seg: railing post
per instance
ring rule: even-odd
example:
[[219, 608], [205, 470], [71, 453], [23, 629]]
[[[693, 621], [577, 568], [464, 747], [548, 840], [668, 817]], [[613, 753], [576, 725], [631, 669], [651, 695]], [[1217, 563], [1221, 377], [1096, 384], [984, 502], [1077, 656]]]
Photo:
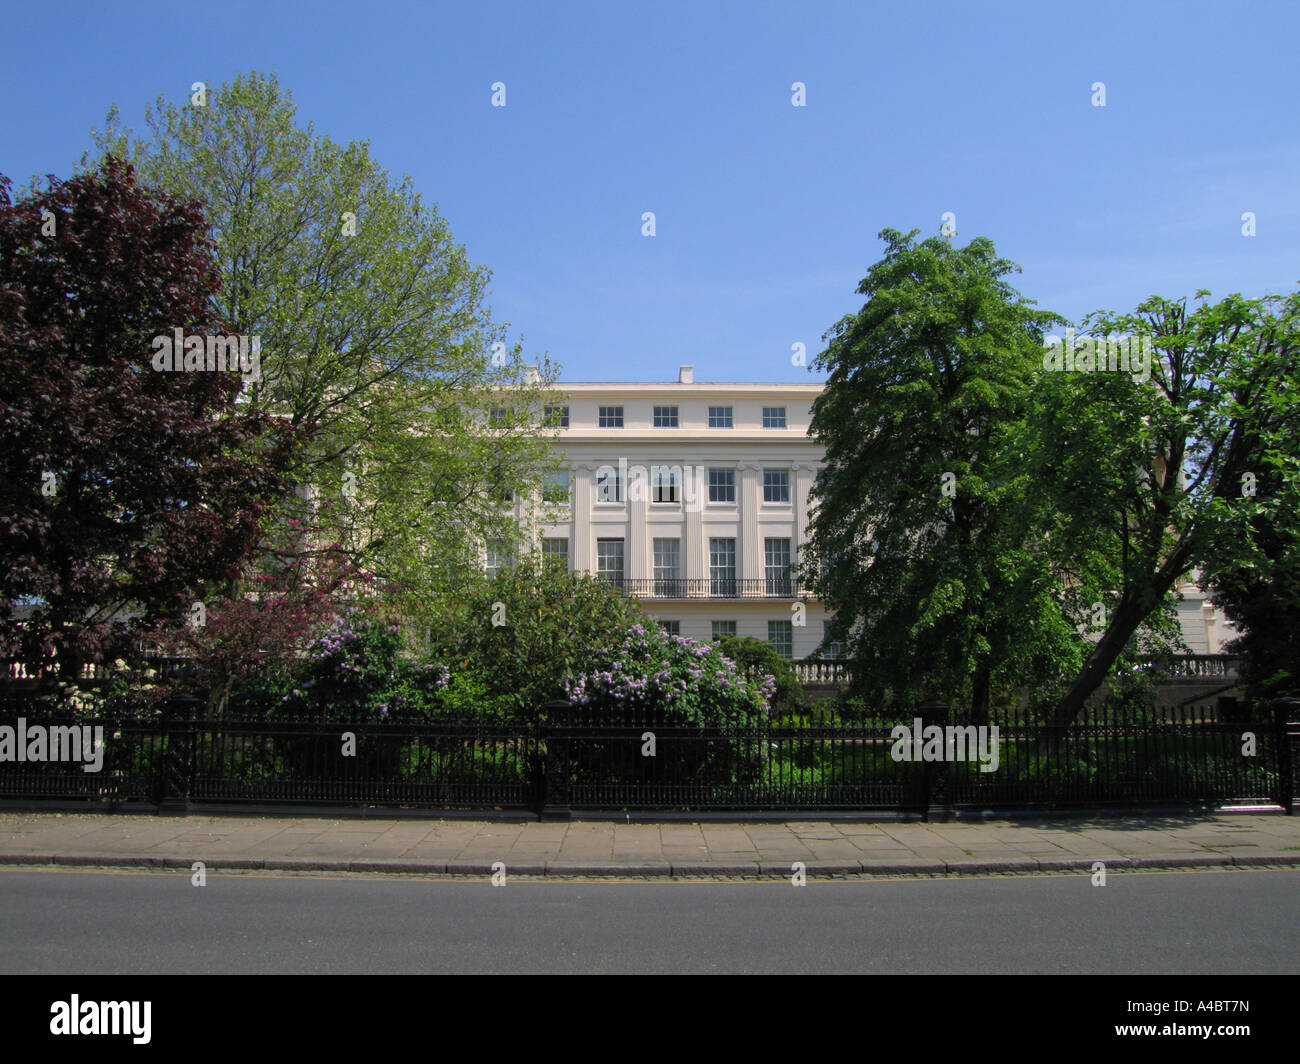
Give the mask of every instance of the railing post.
[[546, 748], [544, 763], [542, 803], [539, 813], [542, 820], [571, 820], [569, 780], [571, 769], [569, 748], [573, 705], [568, 699], [554, 699], [546, 704], [542, 735]]
[[1274, 716], [1278, 754], [1278, 803], [1289, 816], [1300, 813], [1300, 734], [1300, 699], [1288, 697], [1276, 700], [1274, 704]]
[[195, 766], [196, 719], [201, 700], [189, 694], [179, 694], [170, 699], [163, 707], [162, 733], [165, 744], [162, 760], [158, 814], [183, 815], [189, 812], [189, 801]]
[[[927, 822], [941, 822], [953, 820], [956, 812], [952, 803], [950, 766], [946, 759], [948, 749], [945, 742], [942, 747], [944, 759], [925, 762], [924, 774], [926, 794], [926, 810], [924, 818]], [[945, 730], [949, 720], [949, 707], [947, 703], [929, 700], [917, 708], [922, 721], [923, 733], [933, 725]]]

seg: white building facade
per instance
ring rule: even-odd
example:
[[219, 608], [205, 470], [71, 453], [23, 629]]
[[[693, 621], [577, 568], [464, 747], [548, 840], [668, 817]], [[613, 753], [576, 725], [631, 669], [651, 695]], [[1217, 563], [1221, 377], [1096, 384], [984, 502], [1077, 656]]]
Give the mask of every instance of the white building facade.
[[812, 403], [823, 387], [819, 384], [695, 383], [691, 367], [681, 367], [676, 383], [581, 383], [558, 386], [566, 397], [547, 413], [559, 430], [556, 445], [567, 471], [547, 484], [541, 506], [533, 509], [533, 525], [544, 554], [566, 561], [571, 570], [598, 574], [623, 588], [672, 631], [701, 641], [728, 633], [768, 641], [783, 655], [797, 660], [813, 655], [823, 643], [825, 612], [793, 575], [808, 534], [808, 499], [823, 450], [808, 436]]

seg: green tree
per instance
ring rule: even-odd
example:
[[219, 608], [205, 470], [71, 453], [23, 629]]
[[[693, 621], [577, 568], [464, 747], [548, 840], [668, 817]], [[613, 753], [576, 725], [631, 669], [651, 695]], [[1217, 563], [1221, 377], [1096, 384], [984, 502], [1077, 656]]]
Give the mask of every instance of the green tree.
[[817, 364], [830, 372], [827, 387], [814, 404], [811, 433], [825, 446], [825, 465], [813, 488], [816, 505], [804, 569], [833, 616], [830, 638], [844, 641], [854, 662], [852, 692], [870, 699], [912, 701], [931, 697], [966, 703], [985, 714], [995, 688], [1037, 681], [1040, 692], [1080, 657], [1080, 639], [1060, 575], [1054, 571], [1043, 531], [1047, 499], [1024, 460], [1024, 426], [1041, 370], [1044, 330], [1064, 319], [1034, 307], [1003, 279], [1019, 267], [997, 256], [991, 241], [980, 238], [961, 248], [940, 237], [917, 242], [913, 233], [884, 230], [886, 253], [857, 288], [867, 303], [826, 334], [829, 344]]
[[[1069, 724], [1141, 626], [1169, 597], [1177, 582], [1200, 571], [1227, 594], [1234, 583], [1241, 597], [1253, 594], [1240, 578], [1253, 567], [1279, 605], [1294, 599], [1286, 577], [1296, 571], [1296, 502], [1300, 476], [1300, 391], [1294, 370], [1297, 349], [1300, 295], [1248, 299], [1236, 294], [1211, 304], [1205, 291], [1196, 293], [1200, 305], [1189, 312], [1186, 301], [1151, 297], [1130, 314], [1095, 313], [1085, 322], [1097, 336], [1130, 335], [1150, 341], [1149, 380], [1133, 381], [1134, 374], [1078, 372], [1051, 375], [1050, 400], [1039, 404], [1038, 475], [1054, 485], [1059, 502], [1055, 535], [1062, 545], [1087, 541], [1105, 554], [1112, 574], [1105, 628], [1052, 714], [1055, 724]], [[1283, 620], [1251, 609], [1251, 626], [1258, 630]]]
[[261, 338], [261, 380], [250, 401], [311, 430], [314, 441], [293, 472], [300, 490], [281, 507], [281, 518], [300, 522], [302, 551], [339, 543], [353, 564], [418, 611], [463, 567], [475, 564], [478, 547], [486, 538], [510, 542], [519, 528], [501, 501], [533, 490], [548, 463], [546, 442], [539, 431], [540, 406], [556, 370], [543, 358], [535, 383], [524, 378], [520, 345], [507, 345], [504, 328], [493, 324], [484, 302], [489, 273], [469, 261], [436, 208], [423, 203], [408, 177], [394, 182], [371, 156], [367, 143], [338, 144], [297, 121], [295, 103], [274, 77], [251, 72], [207, 93], [202, 106], [159, 100], [147, 110], [148, 136], [136, 139], [111, 110], [105, 131], [93, 133], [99, 151], [127, 153], [148, 182], [203, 204], [212, 228], [221, 287], [211, 296], [213, 310], [237, 332]]
[[[1279, 438], [1271, 446], [1256, 445], [1255, 481], [1250, 484], [1252, 504], [1234, 504], [1226, 514], [1214, 558], [1204, 563], [1204, 572], [1217, 603], [1242, 634], [1224, 648], [1240, 656], [1242, 678], [1249, 696], [1265, 702], [1281, 696], [1300, 696], [1300, 523], [1295, 516], [1300, 510], [1300, 448]], [[1257, 400], [1256, 406], [1300, 406], [1300, 396], [1295, 395], [1296, 378], [1293, 374], [1270, 389], [1267, 395]]]
[[225, 332], [210, 300], [220, 280], [213, 268], [205, 220], [195, 206], [141, 186], [129, 165], [111, 157], [100, 168], [11, 203], [8, 180], [0, 175], [0, 649], [38, 666], [54, 653], [65, 676], [77, 677], [82, 661], [134, 656], [140, 632], [168, 617], [177, 622], [245, 566], [262, 538], [267, 508], [281, 494], [298, 436], [286, 424], [240, 401], [241, 380], [228, 372], [154, 372], [154, 340], [177, 329], [208, 335]]

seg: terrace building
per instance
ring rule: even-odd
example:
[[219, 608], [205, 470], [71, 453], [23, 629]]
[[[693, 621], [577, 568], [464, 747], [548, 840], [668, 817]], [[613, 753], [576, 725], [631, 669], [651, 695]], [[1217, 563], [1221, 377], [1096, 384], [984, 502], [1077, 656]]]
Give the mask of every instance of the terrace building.
[[[598, 574], [635, 597], [670, 630], [701, 641], [728, 633], [765, 640], [790, 659], [812, 656], [823, 643], [825, 612], [792, 575], [809, 530], [808, 499], [823, 451], [808, 435], [812, 403], [823, 387], [819, 384], [702, 383], [694, 380], [692, 366], [682, 366], [676, 383], [580, 383], [558, 386], [566, 398], [547, 410], [548, 420], [559, 429], [556, 445], [567, 469], [547, 480], [540, 506], [520, 508], [520, 516], [530, 519], [544, 555], [563, 560], [571, 570]], [[489, 548], [488, 569], [506, 562]]]
[[[564, 398], [546, 410], [546, 420], [559, 431], [554, 445], [566, 469], [548, 478], [539, 501], [513, 500], [518, 518], [528, 525], [543, 554], [575, 571], [597, 574], [633, 596], [669, 630], [699, 641], [730, 633], [767, 641], [787, 658], [839, 657], [839, 647], [824, 646], [826, 609], [792, 574], [808, 538], [810, 494], [824, 451], [808, 434], [812, 404], [824, 387], [819, 383], [696, 383], [692, 366], [681, 366], [676, 383], [578, 383], [556, 386]], [[1185, 639], [1194, 655], [1218, 655], [1237, 632], [1194, 581], [1183, 581], [1179, 615]], [[504, 553], [487, 546], [488, 571], [509, 564]]]

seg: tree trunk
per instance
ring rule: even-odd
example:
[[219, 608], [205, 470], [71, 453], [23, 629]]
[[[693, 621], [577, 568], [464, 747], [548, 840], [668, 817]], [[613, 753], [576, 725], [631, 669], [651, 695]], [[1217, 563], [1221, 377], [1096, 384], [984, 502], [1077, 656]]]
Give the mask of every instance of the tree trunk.
[[1102, 682], [1114, 662], [1143, 621], [1159, 604], [1176, 582], [1188, 569], [1188, 561], [1192, 554], [1190, 541], [1185, 541], [1166, 560], [1140, 591], [1126, 595], [1113, 615], [1109, 625], [1073, 683], [1057, 704], [1049, 721], [1048, 739], [1056, 738], [1079, 714], [1088, 698]]
[[1050, 727], [1063, 729], [1074, 721], [1091, 695], [1104, 680], [1110, 668], [1149, 611], [1144, 610], [1135, 602], [1121, 604], [1103, 636], [1088, 657], [1074, 681], [1055, 707], [1049, 721]]

